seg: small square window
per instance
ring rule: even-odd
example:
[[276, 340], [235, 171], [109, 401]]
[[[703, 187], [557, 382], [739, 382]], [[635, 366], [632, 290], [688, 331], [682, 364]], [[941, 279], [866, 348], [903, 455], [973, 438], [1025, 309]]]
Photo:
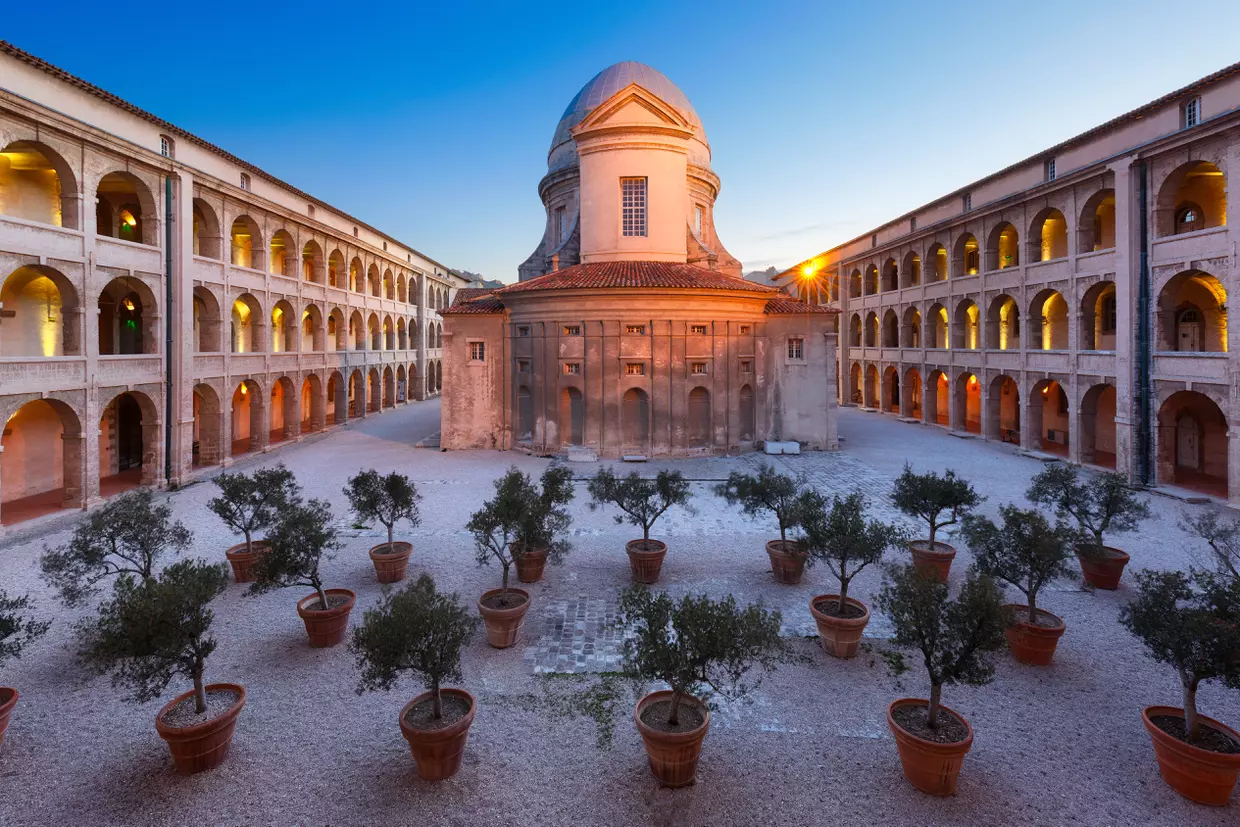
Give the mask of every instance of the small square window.
[[745, 324], [741, 324], [739, 328], [740, 335], [749, 335], [751, 332], [751, 325]]
[[694, 325], [690, 325], [690, 333], [694, 335], [707, 335], [707, 325], [702, 325], [696, 324]]
[[970, 192], [962, 197], [962, 203], [963, 211], [967, 212], [972, 210], [972, 197]]
[[470, 342], [470, 360], [478, 362], [485, 361], [485, 342]]
[[388, 244], [385, 240], [383, 243], [383, 249], [386, 253], [388, 249]]
[[804, 340], [801, 338], [789, 338], [787, 341], [787, 354], [789, 359], [800, 360], [804, 358]]
[[705, 375], [707, 372], [707, 366], [705, 362], [692, 362], [690, 365], [690, 373], [693, 375]]
[[741, 372], [747, 374], [752, 372], [752, 360], [745, 359], [740, 361], [740, 368]]
[[1199, 123], [1201, 119], [1201, 101], [1200, 97], [1195, 97], [1186, 103], [1183, 109], [1183, 123], [1185, 128], [1193, 127]]
[[1046, 160], [1045, 165], [1045, 181], [1053, 181], [1056, 177], [1056, 158], [1051, 158]]
[[579, 375], [581, 372], [581, 364], [578, 362], [566, 362], [563, 366], [565, 375]]
[[246, 191], [250, 191], [251, 187], [251, 180], [249, 175], [245, 173], [240, 173], [240, 188]]
[[645, 376], [645, 367], [644, 363], [627, 363], [625, 367], [626, 368], [625, 373], [629, 376]]
[[527, 325], [522, 325], [517, 327], [517, 333], [518, 337], [529, 337], [531, 333], [531, 328]]
[[563, 336], [581, 336], [581, 325], [565, 325], [563, 328]]
[[522, 359], [523, 360], [517, 360], [517, 373], [529, 373], [530, 369], [530, 361]]
[[646, 331], [645, 325], [637, 325], [631, 324], [626, 326], [626, 331], [628, 334], [639, 335], [644, 335]]

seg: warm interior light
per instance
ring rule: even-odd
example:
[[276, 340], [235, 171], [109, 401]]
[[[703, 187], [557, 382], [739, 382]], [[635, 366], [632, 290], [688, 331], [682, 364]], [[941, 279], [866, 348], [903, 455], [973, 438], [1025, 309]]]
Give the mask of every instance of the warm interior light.
[[1044, 396], [1048, 395], [1049, 391], [1049, 386], [1044, 386], [1041, 391]]
[[136, 227], [137, 221], [136, 217], [131, 213], [125, 210], [122, 214], [122, 219], [125, 224], [131, 227]]
[[977, 380], [976, 376], [970, 376], [969, 384], [972, 386], [977, 384], [978, 380]]
[[240, 388], [240, 391], [242, 395], [246, 395], [248, 392], [247, 386], [243, 384]]
[[122, 303], [125, 309], [131, 312], [135, 310], [135, 305], [131, 299], [125, 298]]

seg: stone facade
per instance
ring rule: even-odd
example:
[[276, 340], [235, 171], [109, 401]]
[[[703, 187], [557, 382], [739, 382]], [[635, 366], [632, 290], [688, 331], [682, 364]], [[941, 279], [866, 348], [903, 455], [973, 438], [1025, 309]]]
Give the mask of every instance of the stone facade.
[[269, 450], [278, 443], [440, 392], [442, 325], [439, 315], [459, 282], [443, 265], [213, 146], [5, 43], [0, 51], [0, 357], [0, 418], [5, 424], [0, 462], [0, 517], [6, 525], [60, 507], [84, 507], [131, 485], [182, 485], [206, 466], [228, 465], [237, 453]]
[[888, 413], [1123, 471], [1133, 481], [1182, 485], [1240, 503], [1240, 486], [1229, 484], [1229, 468], [1240, 468], [1240, 433], [1237, 429], [1240, 363], [1227, 344], [1227, 296], [1235, 287], [1238, 234], [1227, 222], [1229, 183], [1240, 175], [1240, 63], [813, 257], [780, 276], [785, 283], [809, 286], [818, 299], [841, 310], [838, 399]]

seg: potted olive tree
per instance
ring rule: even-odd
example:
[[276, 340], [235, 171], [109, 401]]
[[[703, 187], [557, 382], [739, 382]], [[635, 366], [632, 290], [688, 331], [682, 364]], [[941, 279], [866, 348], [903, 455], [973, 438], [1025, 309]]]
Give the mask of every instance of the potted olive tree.
[[1137, 574], [1138, 596], [1120, 611], [1120, 622], [1147, 645], [1151, 657], [1174, 668], [1181, 682], [1183, 708], [1154, 705], [1143, 709], [1143, 722], [1151, 738], [1162, 777], [1176, 791], [1198, 803], [1222, 806], [1228, 802], [1240, 771], [1240, 732], [1198, 712], [1197, 692], [1201, 682], [1218, 681], [1235, 690], [1240, 687], [1240, 579], [1195, 569], [1186, 573], [1178, 571], [1144, 571]]
[[746, 696], [758, 683], [743, 681], [755, 665], [767, 670], [793, 657], [787, 642], [780, 637], [781, 614], [755, 605], [740, 608], [731, 595], [716, 601], [706, 596], [685, 596], [676, 602], [665, 592], [656, 594], [635, 584], [621, 594], [619, 622], [632, 628], [633, 636], [625, 639], [623, 669], [630, 678], [646, 683], [657, 681], [669, 687], [645, 695], [636, 705], [634, 715], [654, 776], [663, 786], [680, 787], [695, 782], [698, 757], [711, 720], [706, 693], [734, 699]]
[[806, 492], [802, 504], [802, 524], [810, 563], [819, 561], [825, 562], [840, 584], [838, 593], [817, 595], [810, 600], [810, 609], [818, 628], [821, 644], [828, 654], [841, 658], [851, 658], [856, 654], [863, 632], [870, 619], [870, 612], [865, 603], [849, 595], [849, 587], [853, 579], [869, 565], [880, 562], [885, 551], [907, 541], [907, 532], [901, 527], [865, 518], [866, 502], [863, 494], [855, 492], [844, 498], [833, 497], [828, 509], [825, 497], [814, 492]]
[[191, 559], [168, 565], [155, 579], [141, 580], [128, 573], [116, 580], [112, 599], [102, 604], [98, 618], [85, 621], [79, 626], [79, 653], [84, 664], [102, 674], [111, 673], [113, 684], [131, 690], [126, 700], [143, 703], [158, 698], [176, 674], [189, 679], [194, 687], [165, 704], [155, 716], [157, 733], [166, 741], [178, 770], [191, 774], [213, 768], [226, 758], [238, 716], [247, 700], [243, 686], [230, 683], [206, 684], [205, 663], [217, 645], [209, 633], [213, 615], [208, 604], [228, 587], [228, 567]]
[[[33, 620], [24, 614], [31, 606], [28, 596], [10, 598], [4, 591], [0, 589], [0, 667], [10, 658], [18, 658], [25, 647], [43, 635], [50, 626], [50, 622]], [[19, 695], [16, 689], [0, 685], [0, 745], [2, 745], [11, 714], [16, 705]]]
[[379, 583], [394, 583], [404, 578], [413, 546], [409, 541], [394, 541], [394, 527], [401, 520], [406, 520], [413, 528], [421, 523], [418, 505], [421, 498], [414, 483], [406, 476], [396, 472], [381, 476], [374, 468], [359, 473], [348, 480], [344, 492], [355, 515], [363, 521], [378, 520], [387, 529], [387, 542], [373, 546], [369, 552]]
[[433, 782], [450, 777], [458, 771], [476, 708], [476, 699], [464, 689], [444, 687], [443, 681], [461, 681], [460, 653], [473, 634], [476, 622], [455, 595], [437, 591], [431, 576], [424, 574], [400, 591], [386, 591], [379, 604], [365, 612], [362, 623], [353, 630], [352, 645], [361, 674], [357, 692], [390, 690], [404, 672], [420, 677], [426, 690], [407, 703], [400, 712], [399, 723], [417, 767], [419, 777]]
[[510, 571], [514, 563], [514, 557], [525, 550], [516, 543], [522, 523], [529, 509], [536, 507], [536, 493], [528, 478], [515, 467], [494, 483], [497, 494], [472, 515], [466, 527], [475, 540], [476, 560], [479, 566], [488, 565], [495, 559], [502, 568], [501, 588], [484, 591], [478, 602], [478, 610], [484, 620], [488, 641], [494, 648], [508, 648], [516, 643], [524, 617], [529, 608], [530, 596], [526, 590], [509, 586]]
[[954, 471], [949, 470], [942, 476], [933, 471], [917, 475], [907, 463], [901, 475], [896, 479], [891, 496], [893, 504], [910, 517], [924, 521], [929, 526], [929, 538], [925, 540], [911, 540], [908, 544], [915, 566], [935, 572], [941, 581], [946, 584], [956, 550], [951, 546], [936, 539], [940, 529], [956, 524], [985, 499], [977, 494], [968, 482], [956, 476]]
[[1070, 516], [1079, 526], [1081, 535], [1075, 549], [1085, 581], [1092, 586], [1107, 590], [1117, 590], [1122, 573], [1130, 558], [1124, 551], [1105, 545], [1104, 534], [1133, 531], [1140, 522], [1150, 516], [1149, 508], [1128, 485], [1123, 475], [1109, 472], [1091, 474], [1083, 480], [1075, 466], [1054, 462], [1033, 478], [1026, 495], [1031, 502], [1054, 508], [1060, 516]]
[[254, 579], [248, 593], [258, 595], [283, 587], [300, 586], [313, 588], [314, 592], [298, 601], [296, 610], [304, 623], [311, 647], [320, 648], [333, 646], [343, 641], [347, 631], [350, 613], [356, 601], [356, 593], [347, 589], [325, 589], [320, 572], [321, 561], [331, 558], [327, 554], [340, 546], [329, 504], [324, 500], [312, 499], [306, 503], [287, 504], [278, 516], [277, 522], [267, 535], [268, 551], [258, 557], [253, 566]]
[[209, 501], [207, 506], [236, 534], [242, 535], [245, 542], [229, 547], [224, 554], [232, 567], [236, 583], [253, 582], [253, 564], [269, 547], [267, 540], [255, 539], [255, 534], [273, 526], [282, 509], [298, 504], [300, 500], [300, 489], [293, 474], [282, 463], [272, 468], [257, 469], [252, 475], [224, 472], [215, 477], [213, 481], [220, 491], [219, 495]]
[[1037, 606], [1038, 595], [1047, 584], [1057, 579], [1073, 577], [1074, 573], [1069, 564], [1080, 536], [1079, 532], [1061, 520], [1053, 525], [1039, 511], [1021, 509], [1013, 505], [1004, 505], [999, 507], [1003, 527], [980, 515], [969, 515], [964, 521], [962, 532], [972, 550], [979, 570], [1018, 589], [1025, 595], [1027, 605], [1006, 605], [1007, 623], [1005, 634], [1014, 656], [1023, 663], [1042, 666], [1050, 665], [1059, 640], [1067, 628], [1061, 618]]
[[657, 582], [667, 550], [665, 542], [650, 538], [650, 531], [656, 521], [672, 506], [681, 506], [689, 510], [690, 486], [679, 471], [660, 471], [654, 480], [644, 479], [635, 471], [623, 478], [618, 477], [608, 468], [603, 468], [588, 482], [588, 490], [592, 498], [588, 506], [594, 510], [605, 504], [616, 505], [624, 514], [615, 516], [616, 523], [628, 522], [643, 529], [643, 538], [626, 542], [626, 549], [630, 562], [633, 582], [648, 584]]
[[1207, 564], [1225, 578], [1240, 581], [1240, 519], [1223, 519], [1215, 511], [1206, 511], [1194, 517], [1186, 517], [1180, 521], [1181, 529], [1194, 535], [1207, 543], [1211, 551]]
[[728, 479], [715, 487], [715, 493], [732, 505], [740, 505], [744, 514], [754, 519], [768, 511], [776, 517], [781, 538], [765, 543], [776, 583], [797, 584], [801, 579], [807, 555], [804, 545], [798, 538], [789, 539], [788, 532], [801, 524], [802, 480], [775, 471], [769, 464], [761, 463], [757, 474], [730, 473]]
[[514, 543], [516, 550], [513, 555], [518, 578], [521, 583], [533, 583], [541, 580], [548, 559], [558, 566], [571, 549], [569, 541], [563, 536], [573, 521], [565, 506], [574, 498], [573, 473], [569, 467], [549, 467], [540, 479], [541, 490], [526, 480], [535, 496], [530, 498], [530, 506], [519, 523]]
[[[994, 664], [991, 654], [1004, 646], [1004, 617], [999, 589], [988, 576], [970, 572], [956, 600], [949, 599], [948, 589], [933, 572], [908, 565], [890, 568], [887, 580], [875, 603], [892, 620], [895, 645], [919, 650], [930, 682], [930, 699], [902, 698], [890, 703], [887, 713], [888, 723], [896, 741], [905, 776], [919, 791], [941, 796], [954, 794], [961, 764], [973, 741], [973, 731], [965, 717], [940, 703], [942, 686], [955, 684], [984, 685], [994, 679]], [[893, 672], [899, 674], [909, 668], [901, 652], [884, 654]]]
[[168, 553], [179, 553], [189, 548], [193, 535], [182, 523], [171, 519], [172, 509], [167, 503], [155, 504], [153, 492], [138, 489], [112, 498], [76, 527], [71, 539], [66, 545], [53, 550], [45, 546], [40, 562], [43, 577], [59, 594], [62, 601], [71, 608], [80, 605], [96, 593], [102, 580], [128, 573], [145, 580], [153, 579], [156, 563]]

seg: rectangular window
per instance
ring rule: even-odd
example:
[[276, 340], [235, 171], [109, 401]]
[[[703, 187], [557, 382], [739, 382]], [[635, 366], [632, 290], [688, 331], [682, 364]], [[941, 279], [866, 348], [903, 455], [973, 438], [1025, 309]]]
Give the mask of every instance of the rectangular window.
[[695, 210], [694, 225], [696, 234], [701, 238], [704, 220], [704, 208], [700, 205], [696, 205]]
[[969, 212], [972, 208], [972, 197], [970, 192], [969, 194], [965, 194], [962, 198], [962, 207], [964, 212]]
[[564, 365], [564, 373], [567, 375], [579, 375], [581, 372], [581, 364], [578, 362], [566, 362]]
[[690, 334], [697, 335], [707, 335], [707, 325], [694, 325], [690, 325]]
[[1053, 181], [1056, 177], [1056, 158], [1051, 158], [1046, 160], [1045, 165], [1045, 181]]
[[644, 363], [626, 363], [626, 375], [631, 376], [645, 376], [645, 367]]
[[705, 375], [707, 371], [707, 367], [705, 362], [692, 362], [690, 366], [690, 373], [693, 375]]
[[1102, 305], [1101, 320], [1102, 332], [1105, 334], [1111, 334], [1116, 332], [1116, 300], [1114, 296], [1108, 296], [1103, 299]]
[[741, 372], [747, 374], [752, 372], [752, 364], [751, 360], [746, 359], [740, 361], [740, 368]]
[[564, 242], [566, 234], [566, 207], [560, 207], [555, 210], [554, 225], [554, 244], [557, 248]]
[[749, 335], [751, 332], [751, 326], [746, 324], [739, 325], [739, 331], [741, 335]]
[[872, 248], [877, 246], [877, 233], [873, 233], [871, 237], [871, 244]]
[[1199, 123], [1201, 119], [1201, 101], [1200, 97], [1195, 97], [1186, 103], [1183, 110], [1183, 123], [1185, 128], [1193, 127]]
[[801, 338], [789, 338], [787, 341], [787, 354], [789, 359], [800, 360], [804, 358], [804, 340]]
[[170, 158], [172, 157], [172, 145], [170, 139], [165, 136], [160, 136], [160, 154], [165, 157]]
[[517, 360], [517, 373], [529, 373], [530, 368], [530, 364], [529, 360]]
[[581, 329], [580, 325], [565, 325], [563, 328], [563, 336], [581, 336]]
[[629, 334], [640, 335], [644, 335], [646, 331], [645, 325], [634, 324], [626, 325], [626, 332]]
[[531, 328], [527, 325], [522, 325], [517, 327], [517, 333], [518, 337], [530, 337]]
[[473, 361], [480, 362], [485, 360], [485, 342], [469, 342], [470, 352], [470, 360]]
[[240, 188], [244, 190], [249, 191], [251, 186], [251, 181], [249, 175], [245, 173], [240, 173]]
[[627, 237], [647, 237], [647, 179], [643, 177], [627, 177], [621, 179], [622, 205], [622, 236]]
[[311, 204], [307, 204], [307, 211], [308, 217], [313, 218], [315, 217], [315, 207]]
[[917, 227], [917, 218], [914, 216], [910, 218], [910, 232], [916, 231]]

